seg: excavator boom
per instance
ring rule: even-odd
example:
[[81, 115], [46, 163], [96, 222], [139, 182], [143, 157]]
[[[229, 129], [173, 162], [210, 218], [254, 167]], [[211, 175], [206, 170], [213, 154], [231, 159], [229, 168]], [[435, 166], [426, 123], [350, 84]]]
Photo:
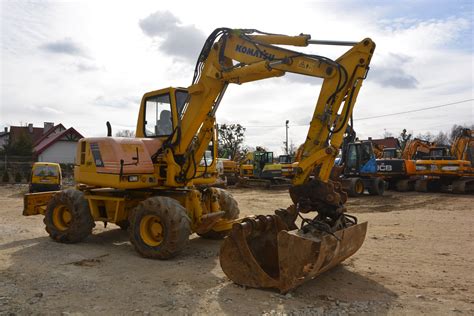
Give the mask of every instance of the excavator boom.
[[[214, 38], [208, 45], [212, 48], [201, 73], [222, 81], [224, 90], [228, 83], [243, 83], [283, 75], [287, 72], [322, 78], [323, 84], [313, 114], [306, 140], [301, 149], [290, 191], [290, 195], [294, 204], [271, 215], [243, 219], [242, 223], [236, 223], [221, 247], [220, 261], [223, 271], [230, 279], [239, 284], [252, 287], [270, 287], [286, 292], [338, 264], [356, 252], [361, 246], [365, 238], [367, 223], [358, 224], [356, 218], [345, 213], [346, 194], [339, 183], [330, 180], [331, 170], [340, 147], [362, 83], [366, 77], [375, 45], [369, 38], [357, 42], [311, 41], [309, 34], [294, 37], [261, 33], [254, 30], [233, 30], [222, 35], [219, 39]], [[324, 57], [306, 54], [282, 48], [276, 45], [306, 46], [310, 44], [324, 44], [353, 46], [335, 61]], [[310, 212], [317, 213], [315, 217], [303, 218], [300, 229], [296, 225], [297, 217]], [[218, 66], [215, 62], [209, 63], [213, 53], [220, 61]], [[194, 84], [199, 91], [203, 91], [201, 80]]]

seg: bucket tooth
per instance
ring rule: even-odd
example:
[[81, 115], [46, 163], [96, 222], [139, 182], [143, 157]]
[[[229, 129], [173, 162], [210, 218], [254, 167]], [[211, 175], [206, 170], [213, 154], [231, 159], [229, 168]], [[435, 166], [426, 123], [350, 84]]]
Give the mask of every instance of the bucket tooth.
[[290, 291], [306, 281], [314, 278], [323, 272], [335, 266], [355, 253], [362, 245], [365, 238], [367, 227], [366, 222], [337, 231], [333, 235], [325, 233], [305, 233], [301, 230], [295, 230], [287, 231], [285, 226], [278, 216], [263, 216], [253, 220], [246, 220], [242, 223], [234, 225], [232, 231], [222, 245], [220, 255], [220, 263], [225, 274], [234, 282], [241, 285], [258, 288], [273, 288], [278, 289], [283, 293]]

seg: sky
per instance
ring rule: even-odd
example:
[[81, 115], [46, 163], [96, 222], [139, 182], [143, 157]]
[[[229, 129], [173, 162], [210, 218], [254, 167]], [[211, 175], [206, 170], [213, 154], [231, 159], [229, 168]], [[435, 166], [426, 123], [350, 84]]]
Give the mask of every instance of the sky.
[[[246, 28], [289, 35], [310, 34], [313, 39], [358, 41], [370, 36], [377, 46], [368, 76], [361, 89], [354, 111], [354, 126], [360, 138], [380, 138], [387, 132], [397, 135], [405, 128], [414, 135], [428, 132], [448, 131], [453, 124], [474, 124], [473, 1], [439, 0], [362, 1], [358, 0], [334, 1], [273, 1], [241, 1], [227, 3], [216, 1], [15, 1], [0, 0], [0, 128], [31, 123], [40, 127], [46, 122], [62, 123], [66, 127], [73, 127], [85, 136], [106, 136], [106, 121], [110, 121], [114, 130], [135, 129], [141, 97], [146, 92], [170, 86], [188, 87], [191, 83], [195, 62], [206, 37], [217, 27]], [[245, 143], [250, 146], [263, 146], [280, 154], [285, 140], [285, 121], [289, 120], [289, 141], [297, 145], [304, 141], [321, 85], [320, 79], [288, 74], [283, 77], [229, 87], [217, 113], [217, 123], [238, 123], [246, 127]], [[336, 59], [348, 48], [312, 45], [300, 50]], [[411, 111], [429, 107], [433, 109], [390, 116], [382, 115]]]

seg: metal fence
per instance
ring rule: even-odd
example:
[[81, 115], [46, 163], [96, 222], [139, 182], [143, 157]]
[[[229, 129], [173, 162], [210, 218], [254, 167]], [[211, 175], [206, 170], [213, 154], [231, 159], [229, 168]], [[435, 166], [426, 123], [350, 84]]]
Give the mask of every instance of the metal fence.
[[[30, 178], [32, 165], [35, 161], [30, 157], [20, 156], [0, 155], [0, 183], [28, 183]], [[74, 164], [60, 164], [63, 178], [63, 182], [68, 183], [73, 183], [73, 172]]]

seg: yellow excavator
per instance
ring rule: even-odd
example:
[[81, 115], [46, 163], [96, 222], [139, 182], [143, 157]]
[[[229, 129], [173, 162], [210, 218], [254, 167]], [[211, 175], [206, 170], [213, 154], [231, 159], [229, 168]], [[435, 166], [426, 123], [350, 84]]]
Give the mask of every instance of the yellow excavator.
[[[130, 242], [143, 257], [165, 259], [173, 257], [184, 248], [192, 231], [210, 238], [219, 238], [229, 233], [221, 247], [220, 262], [224, 273], [236, 283], [253, 287], [275, 288], [285, 292], [338, 264], [356, 252], [361, 246], [365, 238], [367, 223], [358, 223], [356, 218], [347, 214], [344, 204], [347, 197], [338, 184], [328, 179], [362, 83], [368, 72], [375, 45], [369, 37], [359, 42], [341, 42], [311, 39], [310, 35], [290, 36], [266, 33], [251, 29], [237, 29], [219, 28], [212, 32], [205, 42], [197, 62], [192, 83], [188, 88], [167, 88], [146, 93], [141, 102], [135, 138], [94, 137], [81, 139], [78, 146], [75, 170], [76, 189], [45, 193], [25, 194], [24, 216], [43, 213], [47, 232], [56, 241], [67, 243], [79, 242], [90, 234], [95, 222], [110, 222], [128, 228]], [[323, 83], [290, 192], [294, 205], [278, 211], [276, 215], [261, 216], [236, 220], [238, 213], [237, 203], [227, 191], [207, 187], [198, 189], [195, 184], [216, 181], [212, 173], [200, 172], [200, 161], [215, 135], [215, 116], [229, 84], [240, 84], [284, 75], [287, 72], [322, 78]], [[349, 50], [335, 60], [317, 55], [294, 51], [280, 46], [306, 46], [311, 45], [350, 45]], [[299, 230], [295, 224], [299, 214], [317, 213], [303, 220]]]
[[283, 176], [283, 165], [279, 163], [275, 163], [273, 153], [264, 149], [263, 147], [257, 146], [256, 150], [247, 154], [244, 161], [240, 166], [240, 177], [237, 185], [241, 187], [279, 188], [288, 188], [290, 182], [287, 178]]
[[474, 131], [466, 128], [462, 130], [452, 143], [451, 147], [431, 147], [426, 155], [415, 161], [417, 179], [415, 183], [415, 190], [420, 192], [449, 190], [454, 193], [461, 194], [474, 192]]
[[377, 166], [377, 175], [381, 176], [388, 184], [389, 189], [393, 189], [401, 192], [414, 190], [417, 178], [416, 173], [415, 160], [429, 154], [430, 150], [434, 145], [433, 143], [416, 138], [409, 141], [402, 152], [395, 148], [383, 148], [383, 156], [376, 160]]

